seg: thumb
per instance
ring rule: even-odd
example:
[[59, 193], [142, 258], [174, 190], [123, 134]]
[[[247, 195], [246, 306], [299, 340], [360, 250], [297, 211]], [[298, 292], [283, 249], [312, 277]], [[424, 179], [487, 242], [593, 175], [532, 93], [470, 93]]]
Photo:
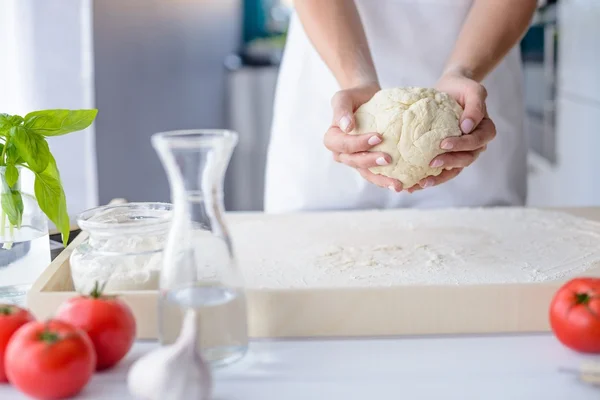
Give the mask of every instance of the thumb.
[[460, 126], [463, 133], [466, 134], [470, 133], [479, 124], [486, 114], [486, 105], [485, 101], [488, 94], [482, 85], [478, 85], [467, 91], [465, 98], [465, 104], [464, 111], [461, 117], [461, 121]]
[[345, 133], [351, 132], [354, 128], [354, 123], [353, 106], [352, 97], [348, 91], [343, 90], [336, 93], [333, 97], [331, 103], [333, 110], [333, 125], [337, 126]]

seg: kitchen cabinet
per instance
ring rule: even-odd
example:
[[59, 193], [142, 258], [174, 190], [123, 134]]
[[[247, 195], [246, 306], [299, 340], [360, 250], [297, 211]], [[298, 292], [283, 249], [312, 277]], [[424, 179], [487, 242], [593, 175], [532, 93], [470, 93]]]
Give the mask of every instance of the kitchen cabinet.
[[225, 208], [229, 211], [264, 211], [264, 191], [266, 162], [269, 143], [276, 83], [278, 74], [278, 65], [249, 66], [239, 65], [235, 66], [231, 65], [228, 67], [227, 92], [227, 115], [228, 127], [238, 133], [239, 140], [231, 159], [225, 178], [224, 186], [225, 196]]
[[564, 198], [563, 204], [570, 206], [594, 205], [600, 203], [600, 193], [595, 185], [600, 179], [597, 172], [598, 156], [598, 148], [600, 148], [600, 137], [599, 133], [600, 121], [600, 106], [589, 102], [582, 102], [567, 98], [559, 98], [557, 103], [560, 111], [558, 117], [557, 124], [559, 135], [558, 142], [560, 166], [555, 184]]
[[599, 159], [597, 150], [600, 146], [600, 106], [565, 98], [558, 98], [557, 107], [559, 111], [557, 121], [557, 162], [554, 166], [534, 154], [530, 154], [529, 187], [529, 193], [528, 204], [534, 206], [590, 206], [600, 204], [600, 187], [597, 183], [600, 179], [598, 175], [596, 166]]
[[[551, 163], [535, 154], [530, 154], [529, 187], [528, 204], [534, 206], [590, 206], [600, 204], [600, 178], [596, 170], [600, 140], [600, 72], [600, 46], [597, 41], [600, 36], [600, 27], [597, 23], [600, 18], [600, 2], [596, 0], [574, 0], [559, 2], [557, 10], [558, 32], [557, 76], [556, 95], [554, 101], [556, 113], [555, 142], [556, 159]], [[536, 129], [534, 125], [527, 129]]]
[[559, 43], [558, 95], [574, 97], [596, 103], [600, 108], [600, 45], [598, 41], [600, 34], [600, 1], [596, 0], [562, 1], [558, 8], [558, 17], [560, 29]]
[[150, 142], [151, 134], [167, 130], [206, 128], [223, 128], [226, 124], [225, 108], [226, 100], [226, 72], [223, 67], [223, 60], [238, 46], [240, 34], [240, 2], [236, 0], [200, 1], [94, 0], [93, 5], [93, 27], [95, 100], [99, 113], [95, 124], [96, 137], [99, 202], [105, 204], [115, 197], [123, 197], [131, 201], [169, 201], [169, 186], [163, 168]]

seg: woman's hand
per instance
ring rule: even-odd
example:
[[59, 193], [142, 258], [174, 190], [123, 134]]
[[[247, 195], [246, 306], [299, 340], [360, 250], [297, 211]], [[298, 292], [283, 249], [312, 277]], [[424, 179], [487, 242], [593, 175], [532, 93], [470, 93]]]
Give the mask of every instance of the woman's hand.
[[402, 185], [400, 181], [370, 172], [368, 168], [385, 165], [391, 162], [391, 157], [387, 154], [379, 152], [369, 152], [370, 149], [382, 141], [382, 136], [376, 132], [360, 135], [348, 135], [355, 127], [354, 113], [358, 107], [370, 100], [380, 88], [378, 84], [372, 83], [337, 92], [332, 99], [333, 123], [325, 134], [324, 141], [326, 148], [332, 151], [334, 160], [345, 164], [356, 169], [365, 179], [379, 186], [398, 192], [402, 191]]
[[[436, 88], [451, 95], [464, 108], [459, 124], [464, 135], [443, 140], [440, 145], [442, 149], [447, 151], [432, 160], [430, 166], [446, 168], [437, 176], [431, 176], [422, 180], [416, 185], [407, 189], [411, 193], [417, 190], [438, 185], [456, 177], [463, 169], [473, 163], [496, 134], [495, 126], [487, 114], [485, 101], [488, 94], [482, 85], [459, 72], [448, 72], [438, 82]], [[368, 84], [340, 91], [331, 99], [334, 114], [333, 123], [326, 133], [324, 140], [325, 145], [333, 154], [334, 159], [356, 169], [367, 180], [381, 187], [387, 187], [397, 192], [402, 191], [402, 183], [397, 180], [370, 172], [368, 168], [384, 165], [392, 161], [388, 154], [367, 151], [382, 141], [381, 135], [375, 132], [361, 135], [348, 135], [354, 128], [354, 113], [358, 107], [368, 101], [381, 88], [376, 84]]]
[[463, 136], [448, 138], [441, 142], [440, 147], [448, 152], [435, 157], [429, 164], [433, 167], [441, 167], [446, 168], [440, 175], [427, 177], [408, 190], [409, 192], [441, 184], [455, 177], [466, 167], [472, 164], [486, 148], [488, 143], [496, 136], [496, 127], [487, 114], [485, 101], [487, 96], [486, 89], [480, 84], [463, 73], [459, 72], [448, 72], [437, 82], [436, 89], [449, 94], [463, 107], [464, 111], [459, 122]]
[[340, 87], [344, 89], [335, 94], [332, 100], [334, 119], [324, 138], [325, 146], [331, 151], [335, 160], [354, 168], [367, 180], [379, 186], [388, 187], [396, 191], [402, 191], [402, 186], [399, 181], [371, 173], [367, 168], [391, 162], [391, 157], [387, 154], [366, 152], [382, 141], [381, 135], [375, 133], [357, 136], [347, 134], [354, 129], [354, 113], [359, 106], [370, 100], [375, 93], [380, 90], [377, 74], [359, 13], [354, 0], [305, 0], [295, 2], [296, 11], [311, 42], [335, 78]]

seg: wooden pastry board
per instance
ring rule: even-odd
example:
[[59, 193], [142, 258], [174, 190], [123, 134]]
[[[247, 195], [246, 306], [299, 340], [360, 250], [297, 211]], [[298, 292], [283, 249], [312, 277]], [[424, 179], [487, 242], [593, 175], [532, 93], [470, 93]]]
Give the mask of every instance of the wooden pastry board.
[[[548, 283], [494, 284], [458, 285], [417, 285], [357, 288], [283, 289], [252, 289], [247, 291], [249, 331], [252, 338], [316, 337], [351, 337], [405, 335], [458, 334], [549, 332], [548, 309], [552, 297], [563, 281]], [[63, 301], [75, 294], [70, 274], [69, 257], [73, 249], [87, 237], [82, 232], [51, 264], [36, 281], [28, 294], [27, 305], [38, 318], [49, 318]], [[138, 339], [155, 339], [157, 335], [157, 291], [130, 291], [120, 293], [121, 298], [130, 305], [135, 315], [138, 327]], [[600, 221], [600, 207], [558, 210], [589, 219]], [[585, 276], [600, 276], [600, 266], [586, 272]]]

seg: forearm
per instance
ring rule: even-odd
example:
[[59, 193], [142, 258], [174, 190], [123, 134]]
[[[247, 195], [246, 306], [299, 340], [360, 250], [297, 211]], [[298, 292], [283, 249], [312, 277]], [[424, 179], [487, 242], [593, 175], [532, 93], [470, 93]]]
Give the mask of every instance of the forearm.
[[295, 0], [295, 7], [299, 18], [311, 42], [338, 82], [343, 89], [370, 83], [377, 82], [377, 77], [372, 58], [359, 14], [353, 0]]
[[446, 72], [459, 72], [477, 81], [484, 79], [520, 39], [526, 31], [529, 25], [537, 4], [537, 0], [475, 0], [460, 34], [452, 54], [447, 64]]

